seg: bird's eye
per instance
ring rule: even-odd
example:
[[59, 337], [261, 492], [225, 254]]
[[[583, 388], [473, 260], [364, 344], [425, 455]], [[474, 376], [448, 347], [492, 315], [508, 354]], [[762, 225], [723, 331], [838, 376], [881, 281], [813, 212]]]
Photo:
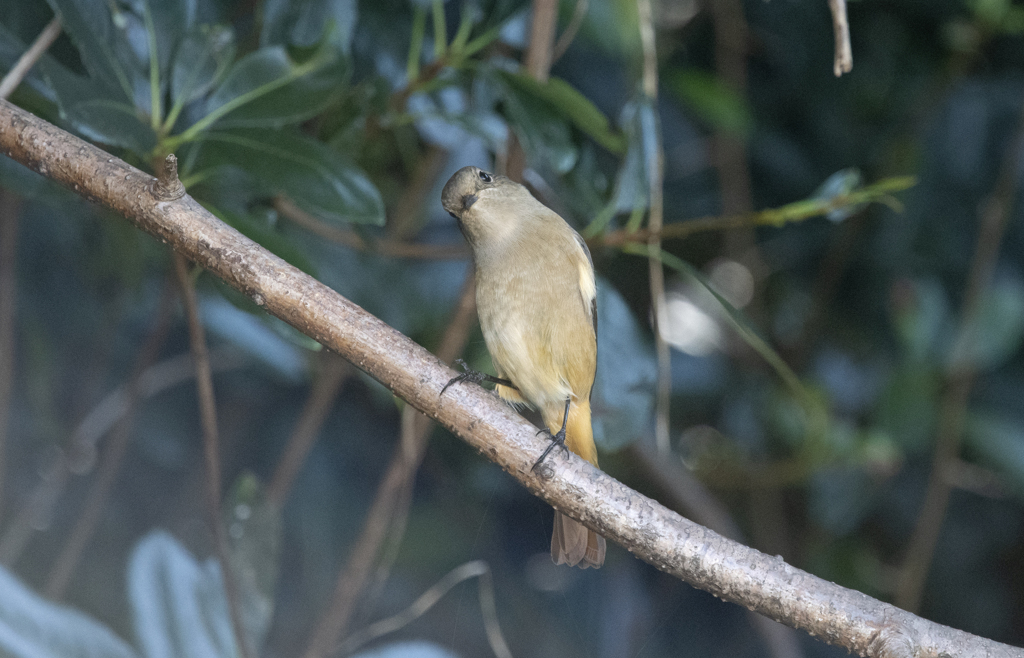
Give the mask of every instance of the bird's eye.
[[478, 174], [479, 177], [483, 182], [488, 183], [492, 182], [492, 176], [486, 172], [481, 170]]

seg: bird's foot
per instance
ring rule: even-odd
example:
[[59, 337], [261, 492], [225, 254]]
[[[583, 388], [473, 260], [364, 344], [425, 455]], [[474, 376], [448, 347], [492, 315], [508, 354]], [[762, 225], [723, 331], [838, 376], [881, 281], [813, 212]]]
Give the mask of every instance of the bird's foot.
[[441, 395], [451, 386], [459, 382], [468, 381], [479, 385], [486, 381], [518, 390], [509, 380], [492, 376], [482, 372], [471, 369], [462, 359], [456, 359], [456, 362], [465, 372], [453, 378], [442, 388]]
[[557, 447], [561, 448], [567, 456], [570, 452], [565, 442], [566, 438], [566, 433], [564, 425], [556, 434], [552, 435], [549, 430], [545, 429], [538, 431], [538, 435], [543, 433], [548, 435], [551, 442], [532, 467], [531, 471], [536, 470], [553, 450]]

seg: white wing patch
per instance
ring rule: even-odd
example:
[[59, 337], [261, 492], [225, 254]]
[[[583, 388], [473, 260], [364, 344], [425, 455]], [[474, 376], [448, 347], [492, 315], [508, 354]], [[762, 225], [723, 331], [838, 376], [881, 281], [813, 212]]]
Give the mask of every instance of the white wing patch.
[[591, 259], [585, 243], [580, 236], [576, 235], [577, 244], [579, 248], [578, 253], [578, 257], [576, 262], [579, 276], [579, 286], [585, 310], [589, 318], [594, 322], [593, 311], [593, 307], [596, 296], [596, 283], [595, 276]]

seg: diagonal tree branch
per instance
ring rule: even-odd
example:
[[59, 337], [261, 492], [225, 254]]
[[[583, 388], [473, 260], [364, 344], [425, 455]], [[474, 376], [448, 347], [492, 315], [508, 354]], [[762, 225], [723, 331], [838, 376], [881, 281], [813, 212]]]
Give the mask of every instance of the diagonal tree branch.
[[986, 656], [990, 658], [1024, 658], [1024, 651], [939, 625], [789, 566], [784, 561], [735, 543], [674, 513], [577, 458], [559, 456], [534, 473], [530, 469], [547, 444], [532, 425], [483, 389], [468, 385], [454, 386], [441, 398], [440, 390], [455, 373], [436, 357], [351, 302], [227, 226], [187, 195], [175, 201], [158, 201], [152, 190], [152, 178], [105, 152], [8, 103], [0, 101], [0, 151], [95, 202], [116, 211], [253, 299], [257, 304], [343, 356], [506, 470], [530, 491], [566, 514], [577, 518], [661, 570], [705, 590], [863, 656], [884, 658]]

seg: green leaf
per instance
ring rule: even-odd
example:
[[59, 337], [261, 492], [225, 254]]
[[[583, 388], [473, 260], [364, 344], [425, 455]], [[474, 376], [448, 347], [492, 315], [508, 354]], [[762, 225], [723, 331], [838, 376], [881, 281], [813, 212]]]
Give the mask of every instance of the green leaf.
[[578, 156], [576, 147], [572, 139], [569, 125], [565, 117], [545, 100], [526, 92], [517, 85], [508, 83], [505, 72], [497, 71], [494, 77], [497, 82], [502, 99], [504, 113], [531, 162], [546, 162], [555, 172], [563, 174], [572, 169]]
[[234, 58], [235, 46], [232, 32], [229, 28], [221, 26], [200, 25], [190, 32], [185, 38], [177, 52], [171, 71], [171, 99], [176, 105], [183, 106], [207, 93], [224, 75]]
[[754, 126], [753, 114], [745, 98], [739, 93], [719, 80], [717, 76], [704, 71], [695, 70], [673, 71], [666, 78], [666, 86], [687, 105], [708, 125], [715, 129], [743, 138], [749, 136]]
[[197, 162], [197, 168], [205, 169], [228, 165], [237, 166], [266, 184], [268, 196], [284, 194], [306, 211], [332, 222], [384, 224], [384, 208], [379, 192], [365, 174], [346, 157], [321, 143], [294, 131], [238, 130], [210, 132], [204, 135]]
[[937, 370], [929, 364], [921, 361], [910, 361], [894, 369], [881, 396], [876, 410], [878, 427], [906, 452], [918, 454], [926, 452], [932, 444], [938, 408], [941, 382]]
[[967, 331], [965, 339], [960, 342], [960, 349], [955, 349], [950, 359], [950, 367], [954, 369], [969, 367], [983, 370], [997, 367], [1003, 364], [1017, 352], [1024, 336], [1024, 285], [1019, 279], [1006, 277], [996, 280], [990, 288], [982, 295], [976, 316]]
[[290, 0], [266, 0], [263, 5], [263, 21], [260, 46], [281, 45], [292, 45], [300, 47], [312, 47], [325, 37], [341, 53], [347, 56], [350, 52], [352, 38], [358, 19], [358, 8], [356, 0], [308, 0], [304, 2], [294, 2]]
[[235, 64], [207, 103], [208, 120], [199, 122], [204, 125], [215, 121], [218, 128], [233, 127], [280, 127], [302, 121], [318, 114], [339, 94], [347, 80], [348, 68], [344, 60], [324, 52], [301, 64], [292, 61], [283, 47], [268, 47], [247, 55]]
[[127, 579], [128, 593], [132, 609], [136, 638], [145, 657], [188, 656], [208, 658], [234, 658], [238, 655], [219, 564], [212, 558], [199, 563], [178, 541], [165, 531], [153, 531], [138, 543], [130, 555]]
[[72, 608], [51, 603], [31, 590], [5, 568], [0, 566], [0, 654], [8, 658], [134, 658], [138, 655], [129, 645], [101, 623]]
[[626, 141], [623, 135], [613, 130], [607, 117], [590, 100], [564, 80], [552, 77], [545, 83], [541, 83], [524, 73], [518, 72], [513, 73], [499, 70], [498, 75], [509, 85], [524, 93], [547, 103], [557, 112], [567, 118], [579, 129], [588, 135], [605, 148], [613, 153], [620, 154], [625, 150]]
[[611, 199], [601, 212], [593, 219], [583, 232], [584, 237], [592, 237], [601, 233], [619, 212], [641, 213], [647, 209], [649, 197], [648, 168], [655, 153], [656, 128], [657, 124], [653, 106], [650, 99], [645, 94], [640, 94], [624, 106], [620, 120], [626, 139], [625, 155], [619, 166]]
[[149, 12], [154, 30], [155, 42], [162, 85], [166, 89], [166, 82], [174, 56], [178, 54], [187, 35], [191, 33], [195, 27], [197, 8], [197, 0], [133, 0], [133, 9], [137, 15], [142, 16]]
[[149, 152], [156, 143], [156, 136], [149, 124], [140, 114], [136, 107], [126, 100], [113, 97], [92, 80], [73, 74], [50, 58], [44, 58], [38, 64], [45, 78], [56, 96], [61, 116], [73, 126], [75, 130], [88, 139], [110, 145], [130, 149], [137, 155], [141, 156]]
[[[27, 45], [12, 31], [0, 23], [0, 70], [9, 71], [27, 50]], [[46, 97], [50, 100], [54, 100], [50, 91], [43, 80], [38, 67], [34, 67], [29, 70], [22, 83], [31, 87], [33, 91]]]
[[64, 30], [76, 45], [83, 64], [91, 77], [101, 86], [105, 93], [122, 102], [131, 102], [139, 89], [145, 90], [143, 97], [148, 105], [148, 71], [130, 46], [129, 32], [133, 32], [137, 42], [145, 43], [145, 33], [140, 16], [118, 9], [116, 14], [111, 15], [111, 8], [118, 6], [105, 0], [47, 0], [52, 9], [60, 14]]
[[1013, 418], [987, 413], [970, 413], [965, 422], [965, 443], [976, 452], [980, 461], [1004, 475], [1018, 495], [1024, 495], [1024, 429], [1020, 418]]
[[604, 280], [599, 280], [597, 291], [598, 333], [600, 348], [598, 352], [598, 373], [593, 392], [593, 430], [595, 439], [601, 448], [607, 450], [621, 449], [646, 433], [650, 424], [655, 404], [654, 391], [657, 378], [657, 365], [651, 341], [620, 294]]
[[282, 528], [281, 511], [268, 503], [264, 489], [256, 476], [245, 472], [235, 482], [225, 500], [222, 514], [230, 539], [230, 563], [238, 585], [241, 619], [250, 647], [263, 646], [273, 613], [278, 576]]

